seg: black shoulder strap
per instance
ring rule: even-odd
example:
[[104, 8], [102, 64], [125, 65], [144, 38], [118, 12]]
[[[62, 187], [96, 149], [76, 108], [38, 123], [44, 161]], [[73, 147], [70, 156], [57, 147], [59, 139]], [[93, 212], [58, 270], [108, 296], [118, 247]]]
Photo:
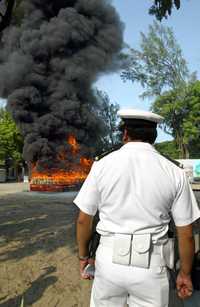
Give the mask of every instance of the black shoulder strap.
[[160, 155], [161, 155], [174, 164], [178, 166], [178, 167], [183, 169], [184, 167], [182, 163], [178, 162], [178, 161], [173, 159], [167, 155], [165, 154], [160, 153]]
[[109, 154], [121, 148], [121, 144], [120, 146], [116, 146], [108, 151], [104, 152], [101, 154], [95, 157], [95, 161], [99, 161], [100, 160]]

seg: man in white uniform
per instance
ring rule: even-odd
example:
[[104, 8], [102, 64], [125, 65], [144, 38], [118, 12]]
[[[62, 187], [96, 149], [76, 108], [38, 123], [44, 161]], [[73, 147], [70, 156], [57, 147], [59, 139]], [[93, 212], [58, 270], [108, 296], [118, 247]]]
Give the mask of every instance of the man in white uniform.
[[172, 216], [176, 226], [179, 243], [179, 250], [181, 267], [177, 279], [177, 289], [179, 297], [183, 299], [189, 297], [192, 293], [191, 271], [194, 252], [194, 241], [192, 231], [192, 223], [200, 217], [200, 211], [183, 170], [159, 154], [152, 145], [155, 141], [157, 135], [156, 126], [162, 121], [162, 117], [150, 112], [129, 109], [119, 111], [119, 115], [122, 119], [122, 126], [124, 146], [94, 163], [87, 178], [74, 202], [80, 209], [77, 225], [77, 238], [79, 250], [80, 270], [82, 278], [90, 278], [89, 274], [84, 274], [84, 269], [89, 262], [88, 255], [88, 247], [91, 236], [93, 219], [98, 209], [100, 219], [97, 225], [97, 230], [101, 236], [100, 244], [96, 253], [95, 274], [91, 297], [91, 307], [123, 307], [128, 302], [129, 306], [140, 307], [167, 307], [169, 290], [168, 273], [166, 266], [171, 266], [173, 261], [173, 252], [171, 242], [167, 236], [169, 224]]

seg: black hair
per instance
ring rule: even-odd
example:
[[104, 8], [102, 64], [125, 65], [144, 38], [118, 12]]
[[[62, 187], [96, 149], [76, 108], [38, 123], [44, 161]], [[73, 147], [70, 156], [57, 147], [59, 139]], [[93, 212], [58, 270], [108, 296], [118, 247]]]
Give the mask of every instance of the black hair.
[[152, 144], [154, 143], [157, 137], [157, 124], [154, 122], [152, 122], [140, 119], [124, 119], [120, 124], [120, 130], [123, 134], [125, 129], [126, 130], [128, 134], [128, 137], [132, 140], [138, 140]]

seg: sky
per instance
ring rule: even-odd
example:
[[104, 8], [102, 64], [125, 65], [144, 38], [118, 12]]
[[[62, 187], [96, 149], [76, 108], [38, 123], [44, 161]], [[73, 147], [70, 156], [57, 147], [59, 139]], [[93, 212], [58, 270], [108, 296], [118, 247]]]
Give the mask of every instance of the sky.
[[[184, 58], [186, 59], [190, 71], [197, 71], [198, 78], [200, 78], [200, 42], [199, 38], [200, 20], [200, 0], [182, 0], [180, 10], [174, 9], [171, 16], [166, 20], [161, 21], [163, 24], [172, 28], [175, 36], [182, 50]], [[152, 0], [112, 0], [112, 3], [115, 7], [120, 17], [124, 24], [125, 29], [124, 34], [124, 41], [137, 50], [140, 44], [140, 32], [147, 33], [149, 25], [153, 23], [154, 17], [148, 14], [148, 10], [153, 2]], [[139, 96], [142, 94], [143, 90], [137, 83], [132, 83], [129, 81], [124, 83], [120, 78], [120, 74], [119, 72], [100, 77], [95, 85], [101, 90], [107, 92], [108, 95], [111, 101], [119, 104], [121, 108], [131, 107], [145, 110], [149, 110], [152, 101], [148, 99], [142, 100]], [[159, 132], [157, 142], [159, 142], [172, 139], [159, 129]], [[2, 104], [2, 100], [0, 100], [0, 105]]]
[[[183, 52], [183, 56], [187, 61], [190, 71], [197, 71], [198, 79], [200, 76], [200, 42], [199, 38], [200, 20], [200, 0], [182, 0], [180, 10], [174, 9], [171, 16], [167, 20], [163, 20], [161, 24], [172, 28], [175, 36]], [[140, 32], [148, 33], [148, 26], [153, 23], [154, 17], [148, 14], [148, 9], [154, 1], [148, 0], [113, 0], [112, 2], [119, 14], [121, 19], [124, 23], [125, 27], [124, 38], [125, 42], [135, 49], [139, 49], [140, 43]], [[145, 110], [149, 110], [152, 102], [148, 99], [143, 100], [139, 96], [142, 94], [143, 90], [137, 83], [132, 83], [129, 81], [125, 83], [121, 80], [119, 73], [101, 77], [95, 85], [101, 90], [106, 91], [112, 101], [118, 103], [122, 108], [131, 107]], [[157, 142], [159, 142], [172, 139], [171, 137], [163, 132], [159, 128], [159, 132]]]

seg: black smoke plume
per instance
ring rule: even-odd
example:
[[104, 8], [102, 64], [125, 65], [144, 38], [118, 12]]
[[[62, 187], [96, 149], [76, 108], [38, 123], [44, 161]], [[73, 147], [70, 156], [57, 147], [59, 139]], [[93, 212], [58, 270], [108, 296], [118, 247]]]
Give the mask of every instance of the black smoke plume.
[[37, 161], [39, 166], [55, 167], [59, 152], [68, 152], [70, 148], [66, 141], [69, 135], [74, 135], [82, 148], [82, 153], [88, 156], [102, 131], [103, 127], [101, 122], [95, 97], [92, 90], [92, 85], [100, 74], [110, 71], [114, 68], [115, 59], [122, 46], [122, 25], [114, 8], [105, 0], [27, 0], [22, 3], [24, 16], [20, 26], [13, 26], [5, 30], [2, 39], [0, 53], [0, 96], [8, 99], [8, 108], [19, 127], [24, 137], [24, 160], [33, 163]]

